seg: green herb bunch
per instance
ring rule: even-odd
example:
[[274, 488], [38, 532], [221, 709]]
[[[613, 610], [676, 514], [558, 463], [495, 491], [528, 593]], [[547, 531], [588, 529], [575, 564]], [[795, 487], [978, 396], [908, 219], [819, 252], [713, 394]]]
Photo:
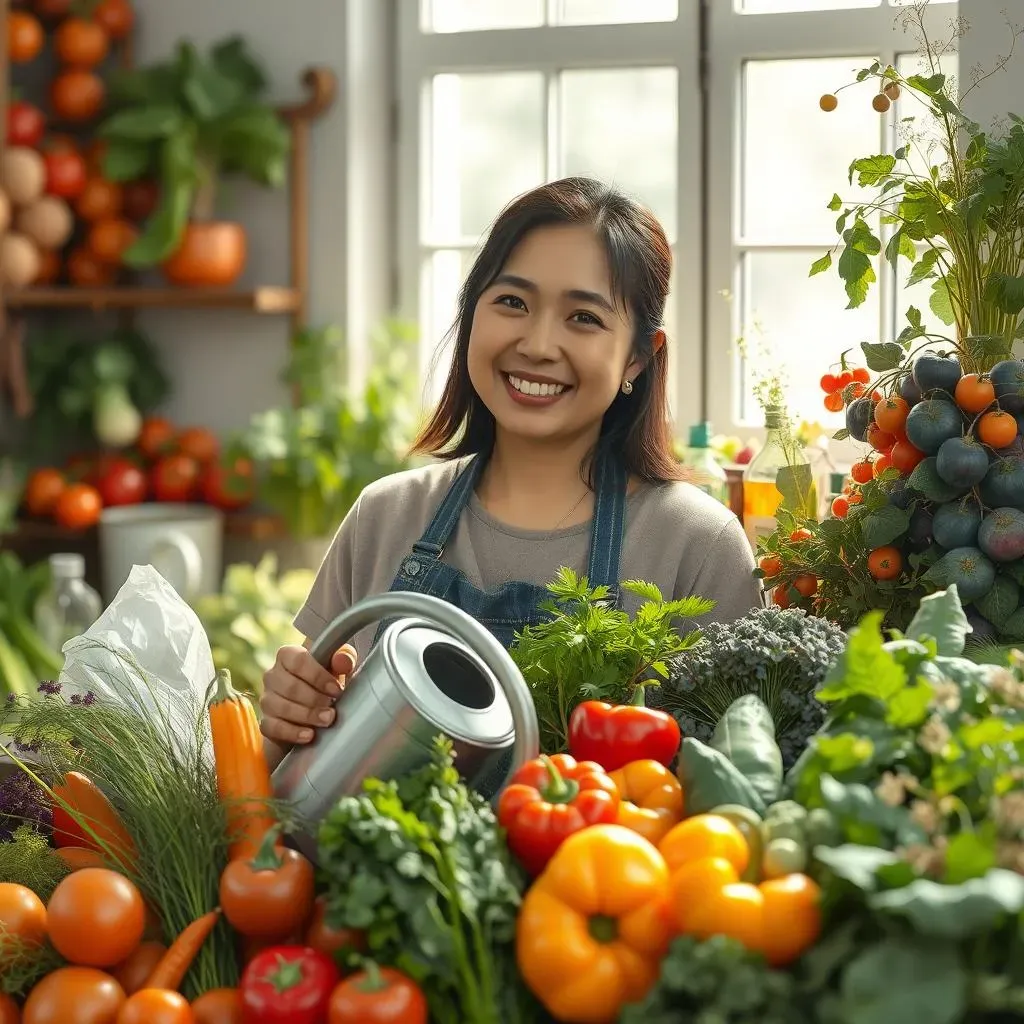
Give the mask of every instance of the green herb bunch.
[[715, 603], [698, 597], [666, 601], [656, 585], [638, 580], [622, 581], [622, 589], [643, 599], [634, 616], [611, 605], [609, 588], [603, 586], [591, 587], [587, 579], [564, 566], [548, 588], [554, 599], [541, 607], [551, 617], [518, 633], [510, 653], [531, 690], [540, 726], [541, 749], [551, 754], [567, 748], [568, 721], [576, 705], [592, 698], [620, 704], [630, 702], [637, 686], [659, 685], [653, 677], [668, 678], [668, 660], [692, 647], [700, 637], [696, 629], [683, 635], [678, 630], [679, 625], [709, 612]]
[[535, 1004], [519, 978], [515, 960], [515, 924], [526, 880], [512, 859], [490, 805], [463, 783], [455, 767], [451, 742], [438, 737], [430, 763], [396, 780], [365, 779], [359, 795], [342, 798], [322, 822], [319, 834], [319, 862], [330, 924], [365, 931], [370, 955], [383, 964], [394, 965], [416, 979], [427, 996], [431, 1019], [439, 1024], [497, 1024], [533, 1020]]

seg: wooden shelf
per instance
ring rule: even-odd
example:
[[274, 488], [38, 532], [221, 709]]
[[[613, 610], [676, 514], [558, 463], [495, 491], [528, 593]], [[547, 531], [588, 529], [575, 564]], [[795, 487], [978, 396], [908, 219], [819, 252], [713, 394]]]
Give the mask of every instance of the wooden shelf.
[[217, 309], [246, 311], [264, 314], [291, 314], [302, 308], [302, 296], [299, 289], [287, 287], [261, 287], [251, 290], [132, 287], [92, 288], [59, 287], [55, 288], [31, 288], [10, 292], [4, 299], [10, 309], [82, 309], [105, 310], [170, 309]]

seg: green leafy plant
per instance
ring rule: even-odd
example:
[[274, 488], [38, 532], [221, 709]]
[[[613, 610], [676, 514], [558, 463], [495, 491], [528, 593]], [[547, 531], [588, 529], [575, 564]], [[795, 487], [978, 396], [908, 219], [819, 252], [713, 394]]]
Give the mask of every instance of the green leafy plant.
[[698, 597], [666, 601], [656, 585], [638, 580], [621, 581], [622, 590], [643, 599], [634, 616], [609, 604], [610, 590], [604, 586], [591, 587], [586, 578], [563, 566], [548, 587], [554, 598], [542, 606], [549, 618], [518, 633], [510, 652], [532, 692], [540, 727], [541, 750], [552, 753], [566, 750], [569, 716], [578, 704], [590, 698], [623, 704], [632, 701], [636, 686], [658, 685], [656, 677], [668, 678], [668, 660], [697, 644], [699, 633], [696, 629], [681, 636], [678, 625], [708, 613], [715, 603]]
[[113, 113], [99, 125], [98, 134], [105, 140], [104, 173], [113, 181], [128, 181], [152, 175], [161, 182], [161, 202], [137, 241], [124, 254], [125, 263], [138, 267], [157, 265], [174, 252], [190, 219], [205, 220], [213, 217], [220, 178], [227, 174], [243, 174], [261, 184], [276, 187], [284, 182], [290, 137], [283, 120], [263, 98], [268, 80], [240, 37], [232, 36], [202, 55], [190, 41], [181, 42], [172, 60], [116, 73], [109, 86]]
[[332, 534], [367, 484], [410, 465], [405, 453], [413, 425], [409, 413], [415, 375], [413, 333], [398, 322], [388, 324], [372, 338], [371, 369], [362, 395], [351, 395], [345, 386], [340, 332], [332, 328], [304, 331], [295, 339], [283, 379], [292, 389], [295, 402], [256, 415], [240, 444], [260, 467], [262, 497], [286, 522], [294, 538], [320, 538]]
[[857, 158], [850, 165], [849, 182], [874, 193], [870, 200], [846, 202], [836, 193], [827, 207], [838, 214], [836, 228], [842, 240], [811, 265], [812, 276], [836, 265], [852, 309], [862, 305], [876, 280], [875, 257], [882, 253], [895, 272], [901, 260], [909, 264], [908, 285], [931, 281], [930, 310], [941, 323], [956, 330], [953, 339], [926, 330], [916, 309], [908, 313], [908, 326], [895, 342], [864, 345], [869, 368], [878, 372], [897, 368], [914, 342], [946, 342], [958, 353], [965, 372], [980, 372], [1011, 356], [1013, 341], [1019, 336], [1024, 305], [1024, 122], [1015, 114], [1008, 115], [1009, 128], [998, 136], [964, 114], [963, 103], [972, 91], [1007, 64], [1021, 30], [1009, 24], [1010, 48], [989, 72], [973, 71], [971, 84], [957, 93], [954, 81], [943, 71], [942, 58], [966, 31], [966, 22], [956, 22], [951, 38], [938, 44], [930, 39], [925, 27], [925, 3], [912, 6], [902, 17], [918, 34], [928, 71], [907, 76], [877, 61], [857, 74], [855, 82], [876, 84], [875, 109], [885, 114], [894, 101], [901, 105], [898, 127], [902, 144], [893, 152]]

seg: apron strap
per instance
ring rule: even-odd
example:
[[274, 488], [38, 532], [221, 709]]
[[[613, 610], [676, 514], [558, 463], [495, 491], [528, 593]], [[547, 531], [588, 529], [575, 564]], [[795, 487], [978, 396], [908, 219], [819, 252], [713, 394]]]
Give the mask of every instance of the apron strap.
[[412, 550], [417, 554], [436, 559], [440, 556], [454, 533], [462, 513], [470, 499], [485, 465], [486, 460], [480, 455], [475, 455], [472, 460], [460, 473], [449, 489], [434, 515], [423, 536], [413, 544]]
[[605, 455], [598, 461], [597, 490], [592, 526], [588, 570], [588, 580], [591, 587], [604, 585], [610, 589], [613, 601], [618, 601], [619, 565], [624, 529], [628, 478], [621, 460], [611, 455]]

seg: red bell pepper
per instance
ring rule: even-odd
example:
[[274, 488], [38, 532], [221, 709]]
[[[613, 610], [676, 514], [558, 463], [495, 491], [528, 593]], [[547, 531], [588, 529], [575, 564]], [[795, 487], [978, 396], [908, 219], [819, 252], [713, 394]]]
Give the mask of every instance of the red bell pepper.
[[578, 761], [570, 755], [557, 754], [550, 757], [543, 755], [527, 763], [517, 771], [499, 797], [497, 812], [499, 822], [506, 831], [509, 849], [532, 876], [539, 875], [564, 839], [576, 832], [593, 824], [615, 822], [620, 799], [617, 787], [601, 765], [590, 761]]
[[680, 727], [669, 713], [643, 706], [644, 691], [642, 686], [637, 686], [632, 704], [614, 705], [599, 701], [586, 701], [577, 706], [571, 714], [568, 727], [569, 750], [575, 758], [597, 761], [607, 772], [613, 772], [633, 761], [654, 760], [668, 767], [677, 754], [681, 743]]
[[254, 957], [244, 971], [239, 988], [243, 1019], [249, 1024], [279, 1024], [285, 1020], [290, 1024], [327, 1024], [331, 993], [340, 980], [340, 970], [331, 958], [310, 948], [297, 945], [283, 945], [268, 948]]

